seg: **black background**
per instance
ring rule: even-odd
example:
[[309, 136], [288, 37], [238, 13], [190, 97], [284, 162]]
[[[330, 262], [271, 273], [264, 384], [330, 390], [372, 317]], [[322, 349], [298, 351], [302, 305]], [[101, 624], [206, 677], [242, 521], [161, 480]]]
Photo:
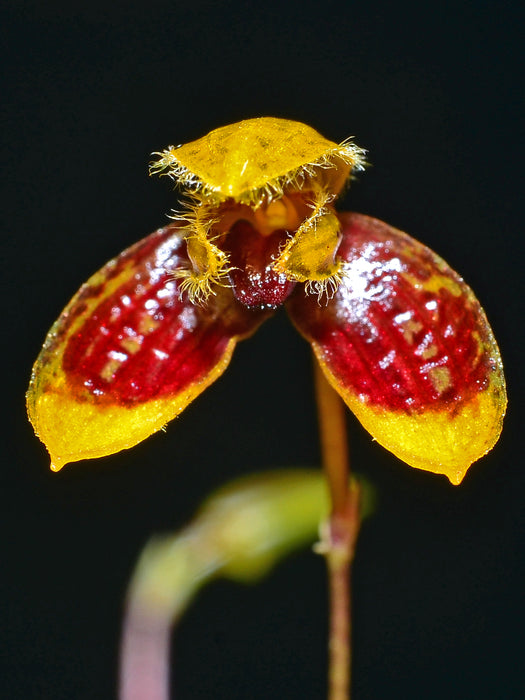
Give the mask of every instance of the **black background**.
[[[500, 2], [411, 4], [363, 2], [190, 2], [107, 3], [104, 9], [78, 3], [65, 8], [21, 1], [8, 3], [2, 30], [4, 85], [1, 98], [4, 185], [2, 302], [5, 353], [2, 388], [5, 432], [1, 475], [0, 696], [7, 698], [115, 698], [119, 626], [126, 581], [141, 548], [152, 533], [177, 529], [187, 521], [206, 492], [238, 474], [283, 465], [317, 465], [319, 458], [308, 347], [281, 313], [238, 349], [226, 374], [167, 429], [136, 448], [107, 459], [70, 465], [57, 476], [48, 470], [48, 458], [25, 418], [24, 395], [31, 365], [48, 328], [80, 283], [112, 256], [163, 223], [177, 199], [166, 182], [146, 177], [150, 152], [193, 139], [218, 126], [258, 115], [280, 116], [307, 122], [335, 141], [351, 135], [368, 150], [372, 166], [353, 186], [342, 205], [383, 219], [424, 241], [449, 261], [475, 289], [491, 321], [507, 367], [510, 405], [502, 439], [492, 453], [472, 468], [461, 487], [451, 487], [446, 479], [410, 469], [378, 447], [349, 415], [354, 465], [378, 487], [378, 511], [363, 527], [355, 564], [354, 699], [523, 698], [525, 543], [523, 450], [520, 371], [524, 343], [521, 301], [522, 250], [523, 110], [518, 4]], [[258, 588], [219, 583], [202, 594], [177, 631], [173, 657], [177, 698], [322, 698], [325, 694], [326, 587], [322, 560], [307, 551], [287, 560]]]

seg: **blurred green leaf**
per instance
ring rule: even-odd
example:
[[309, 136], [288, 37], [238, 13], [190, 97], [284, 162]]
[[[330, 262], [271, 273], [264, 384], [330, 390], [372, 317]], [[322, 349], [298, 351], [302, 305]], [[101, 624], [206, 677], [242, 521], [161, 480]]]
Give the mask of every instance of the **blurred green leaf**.
[[[129, 601], [145, 615], [173, 620], [180, 616], [199, 589], [207, 582], [219, 576], [242, 582], [252, 582], [262, 577], [282, 558], [292, 551], [316, 541], [320, 524], [328, 517], [329, 499], [323, 471], [313, 469], [283, 469], [244, 477], [218, 490], [206, 500], [193, 521], [177, 534], [153, 538], [146, 546], [139, 560], [129, 588]], [[363, 495], [362, 513], [369, 514], [372, 502], [371, 487], [359, 480]]]

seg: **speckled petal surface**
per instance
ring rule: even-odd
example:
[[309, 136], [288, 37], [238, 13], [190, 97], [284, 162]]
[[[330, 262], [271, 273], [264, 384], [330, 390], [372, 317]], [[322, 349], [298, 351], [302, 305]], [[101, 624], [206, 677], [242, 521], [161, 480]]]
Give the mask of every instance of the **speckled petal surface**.
[[344, 279], [334, 297], [325, 305], [297, 288], [287, 304], [292, 319], [302, 334], [309, 340], [328, 379], [363, 425], [379, 443], [412, 466], [445, 475], [455, 484], [460, 483], [470, 465], [492, 448], [499, 436], [506, 405], [505, 383], [499, 351], [484, 313], [470, 288], [439, 256], [409, 236], [380, 221], [358, 214], [341, 214], [343, 237], [338, 254], [344, 262]]
[[219, 287], [205, 306], [194, 305], [179, 294], [179, 282], [174, 279], [173, 271], [188, 262], [185, 243], [175, 225], [158, 230], [108, 263], [83, 286], [68, 305], [52, 328], [34, 366], [27, 398], [29, 416], [37, 434], [47, 447], [55, 470], [72, 461], [103, 456], [133, 446], [160, 428], [177, 415], [199, 394], [221, 375], [228, 364], [236, 341], [250, 334], [264, 320], [268, 312], [249, 311], [235, 300], [230, 290]]

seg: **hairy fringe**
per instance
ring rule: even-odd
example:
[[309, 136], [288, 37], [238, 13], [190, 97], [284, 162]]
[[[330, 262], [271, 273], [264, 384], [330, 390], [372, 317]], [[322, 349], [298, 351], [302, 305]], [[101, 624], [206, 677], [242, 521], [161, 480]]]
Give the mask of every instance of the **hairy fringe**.
[[[319, 169], [326, 170], [336, 167], [334, 160], [338, 158], [351, 167], [351, 173], [364, 170], [366, 163], [365, 156], [367, 151], [357, 146], [352, 142], [350, 137], [337, 146], [323, 154], [314, 162], [305, 164], [281, 176], [270, 180], [262, 186], [251, 189], [239, 196], [238, 203], [247, 205], [257, 209], [263, 204], [268, 203], [283, 196], [286, 189], [299, 190], [303, 189], [307, 181], [316, 179]], [[229, 198], [210, 186], [194, 173], [178, 161], [176, 154], [177, 148], [171, 145], [162, 152], [154, 152], [152, 156], [158, 156], [157, 160], [150, 163], [149, 170], [151, 175], [156, 174], [169, 177], [181, 187], [189, 190], [189, 194], [208, 204], [218, 204]]]

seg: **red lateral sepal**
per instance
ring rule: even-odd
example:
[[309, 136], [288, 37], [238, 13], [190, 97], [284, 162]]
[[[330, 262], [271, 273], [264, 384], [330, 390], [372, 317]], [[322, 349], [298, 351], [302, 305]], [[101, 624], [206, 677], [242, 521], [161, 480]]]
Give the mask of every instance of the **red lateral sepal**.
[[188, 264], [186, 244], [175, 225], [159, 230], [125, 251], [92, 277], [71, 301], [52, 328], [34, 367], [28, 398], [29, 415], [37, 433], [47, 446], [55, 469], [70, 461], [101, 456], [132, 446], [165, 425], [225, 370], [237, 340], [250, 334], [266, 317], [267, 313], [249, 311], [235, 300], [230, 290], [219, 287], [204, 307], [195, 305], [179, 295], [179, 282], [174, 278], [173, 271]]
[[506, 404], [505, 387], [499, 351], [484, 313], [470, 288], [440, 257], [414, 239], [380, 221], [358, 214], [341, 214], [342, 241], [337, 254], [344, 262], [343, 280], [336, 294], [326, 305], [296, 290], [288, 304], [290, 315], [301, 333], [311, 342], [322, 367], [331, 383], [375, 439], [411, 465], [445, 474], [455, 483], [459, 483], [470, 464], [488, 451], [498, 439]]

